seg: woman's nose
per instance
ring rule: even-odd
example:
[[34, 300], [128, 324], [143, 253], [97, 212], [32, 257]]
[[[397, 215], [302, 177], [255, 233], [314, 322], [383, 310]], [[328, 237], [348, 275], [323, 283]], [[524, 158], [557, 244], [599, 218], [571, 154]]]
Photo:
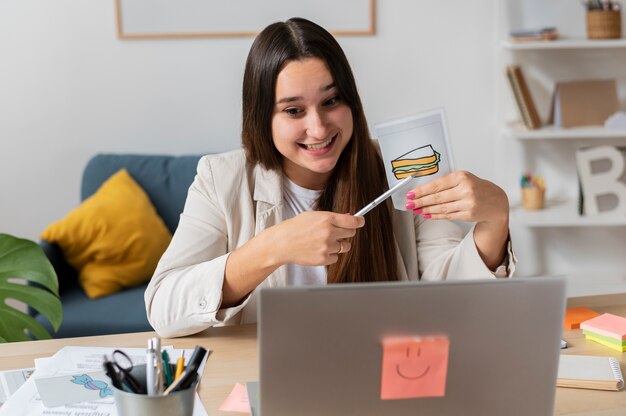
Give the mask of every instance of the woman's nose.
[[327, 134], [328, 132], [327, 123], [323, 114], [318, 111], [312, 111], [308, 113], [307, 128], [307, 134], [308, 136], [320, 139], [326, 139]]

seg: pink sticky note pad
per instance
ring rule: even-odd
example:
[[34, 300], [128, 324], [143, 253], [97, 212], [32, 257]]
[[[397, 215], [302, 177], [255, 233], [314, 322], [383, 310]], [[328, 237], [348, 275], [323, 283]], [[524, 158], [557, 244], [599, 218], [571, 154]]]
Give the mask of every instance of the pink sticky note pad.
[[382, 343], [383, 347], [381, 389], [381, 399], [384, 400], [429, 397], [441, 397], [445, 395], [445, 388], [447, 372], [449, 351], [449, 339], [445, 336], [429, 336], [425, 337], [392, 337], [383, 339]]
[[245, 386], [237, 382], [229, 395], [220, 406], [219, 409], [221, 411], [225, 411], [245, 413], [250, 414], [250, 407], [246, 389]]
[[601, 315], [585, 321], [580, 324], [580, 328], [586, 330], [599, 333], [599, 334], [614, 338], [621, 340], [626, 340], [626, 318], [608, 313], [605, 313]]

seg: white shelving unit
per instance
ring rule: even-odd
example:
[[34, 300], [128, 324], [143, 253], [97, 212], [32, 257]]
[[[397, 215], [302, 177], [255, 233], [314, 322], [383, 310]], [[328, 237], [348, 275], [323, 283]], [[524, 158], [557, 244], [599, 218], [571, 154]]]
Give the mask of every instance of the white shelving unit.
[[548, 50], [571, 49], [601, 49], [626, 48], [626, 39], [597, 40], [579, 39], [558, 39], [560, 40], [548, 41], [526, 42], [520, 42], [504, 41], [502, 44], [504, 48], [517, 51], [532, 50]]
[[502, 133], [510, 138], [518, 140], [573, 140], [616, 139], [626, 139], [626, 130], [613, 130], [601, 127], [582, 127], [565, 129], [552, 126], [545, 126], [536, 130], [526, 130], [521, 125], [517, 124], [503, 128]]
[[[521, 262], [521, 275], [565, 275], [568, 279], [568, 296], [573, 297], [626, 292], [626, 213], [621, 217], [614, 214], [591, 216], [579, 216], [578, 185], [576, 171], [575, 150], [582, 147], [606, 144], [626, 148], [626, 130], [607, 129], [601, 126], [564, 129], [548, 125], [536, 130], [526, 130], [520, 122], [511, 123], [512, 116], [517, 114], [513, 97], [505, 77], [500, 77], [496, 91], [500, 104], [497, 112], [500, 126], [496, 131], [496, 161], [497, 171], [511, 199], [511, 229]], [[580, 3], [563, 0], [504, 0], [499, 6], [501, 23], [499, 33], [505, 39], [510, 30], [554, 26], [561, 32], [562, 38], [555, 41], [525, 42], [501, 41], [496, 57], [496, 73], [503, 73], [504, 66], [514, 63], [521, 66], [543, 120], [547, 118], [548, 101], [556, 82], [580, 79], [616, 79], [621, 108], [624, 109], [626, 74], [626, 39], [590, 40], [585, 38], [584, 11]], [[545, 176], [549, 192], [545, 209], [537, 211], [524, 210], [517, 202], [519, 193], [519, 176], [527, 169]]]
[[[612, 214], [593, 216], [582, 216], [578, 214], [578, 201], [570, 200], [552, 200], [547, 202], [545, 209], [538, 211], [528, 211], [519, 206], [513, 206], [511, 210], [511, 217], [512, 221], [528, 227], [570, 227], [609, 226], [626, 226], [626, 213], [621, 219]], [[520, 122], [505, 126], [502, 130], [502, 135], [507, 138], [523, 141], [536, 141], [551, 140], [570, 141], [575, 140], [584, 141], [589, 145], [593, 145], [594, 141], [612, 139], [619, 142], [623, 141], [622, 145], [626, 145], [626, 130], [607, 129], [601, 126], [590, 126], [571, 128], [561, 128], [550, 125], [546, 125], [539, 129], [533, 130], [527, 130]], [[544, 50], [568, 48], [573, 49], [582, 49], [605, 48], [609, 45], [613, 47], [626, 48], [626, 39], [620, 40], [595, 41], [587, 40], [570, 40], [517, 43], [504, 41], [503, 46], [511, 50]]]
[[511, 210], [511, 221], [527, 227], [603, 227], [626, 226], [626, 215], [622, 218], [611, 215], [583, 216], [578, 215], [577, 201], [567, 200], [549, 200], [543, 210], [534, 211], [526, 210], [519, 206], [513, 206]]

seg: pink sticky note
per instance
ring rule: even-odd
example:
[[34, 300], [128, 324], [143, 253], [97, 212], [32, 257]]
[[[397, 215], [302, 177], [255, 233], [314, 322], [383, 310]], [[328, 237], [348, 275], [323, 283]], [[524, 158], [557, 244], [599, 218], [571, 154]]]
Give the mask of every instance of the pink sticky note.
[[599, 333], [599, 334], [618, 339], [619, 340], [626, 340], [626, 318], [608, 313], [604, 313], [604, 314], [585, 321], [580, 324], [581, 329]]
[[448, 364], [449, 346], [449, 339], [445, 336], [430, 336], [426, 337], [392, 337], [383, 339], [382, 373], [381, 384], [381, 400], [429, 397], [441, 397], [445, 395], [445, 388]]
[[248, 398], [247, 393], [245, 386], [237, 382], [229, 395], [220, 406], [219, 410], [223, 411], [227, 411], [245, 413], [250, 414], [251, 412]]

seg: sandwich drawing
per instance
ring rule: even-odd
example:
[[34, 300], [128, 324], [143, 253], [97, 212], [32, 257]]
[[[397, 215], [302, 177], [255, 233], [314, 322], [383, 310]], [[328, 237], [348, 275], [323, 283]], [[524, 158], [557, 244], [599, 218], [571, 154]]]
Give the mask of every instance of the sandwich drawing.
[[419, 177], [431, 175], [439, 172], [440, 153], [436, 152], [431, 145], [426, 145], [412, 150], [391, 161], [392, 168], [392, 172], [397, 179], [402, 179], [411, 176]]

